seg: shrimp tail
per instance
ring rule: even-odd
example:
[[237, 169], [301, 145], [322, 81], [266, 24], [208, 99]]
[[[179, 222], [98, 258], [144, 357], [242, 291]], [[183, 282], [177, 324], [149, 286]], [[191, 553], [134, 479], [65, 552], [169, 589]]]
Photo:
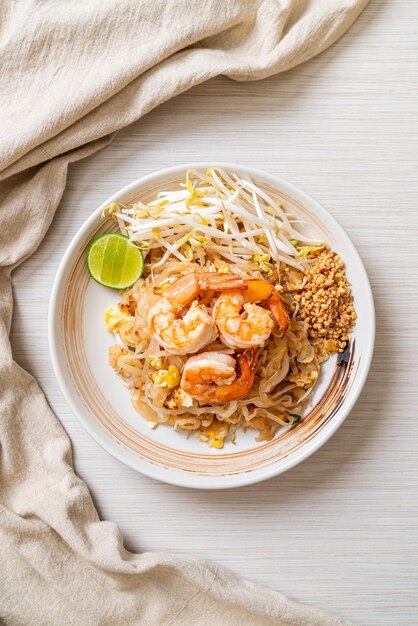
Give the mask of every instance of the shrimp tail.
[[241, 353], [237, 355], [237, 360], [239, 361], [240, 365], [241, 374], [240, 374], [239, 378], [236, 379], [236, 382], [241, 381], [247, 381], [250, 375], [251, 371], [250, 362], [247, 356]]
[[241, 373], [239, 377], [235, 379], [229, 387], [229, 399], [241, 397], [247, 394], [251, 388], [254, 382], [255, 370], [251, 368], [249, 360], [245, 354], [240, 354], [236, 356], [240, 363]]
[[283, 300], [276, 290], [273, 289], [267, 298], [266, 303], [270, 311], [272, 316], [278, 327], [281, 334], [285, 333], [289, 326], [290, 321], [288, 312], [285, 304]]
[[221, 402], [219, 403], [229, 402], [247, 396], [254, 382], [255, 372], [250, 370], [248, 358], [242, 356], [241, 367], [241, 373], [240, 377], [235, 379], [231, 384], [216, 388], [212, 398], [212, 402]]
[[247, 281], [248, 289], [244, 295], [247, 302], [264, 302], [269, 309], [274, 320], [279, 328], [281, 335], [285, 333], [289, 325], [289, 317], [286, 306], [280, 295], [270, 282], [263, 280], [258, 280], [257, 279]]

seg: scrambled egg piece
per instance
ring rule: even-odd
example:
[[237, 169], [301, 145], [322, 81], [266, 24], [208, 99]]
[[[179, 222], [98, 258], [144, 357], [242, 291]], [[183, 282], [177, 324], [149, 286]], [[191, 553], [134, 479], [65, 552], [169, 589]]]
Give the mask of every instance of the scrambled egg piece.
[[338, 347], [334, 340], [328, 340], [327, 342], [326, 340], [324, 347], [327, 352], [331, 353], [338, 352]]
[[310, 384], [315, 382], [318, 378], [319, 374], [315, 369], [310, 371], [302, 372], [299, 371], [288, 375], [287, 378], [290, 381], [296, 383], [297, 386], [303, 387]]
[[155, 369], [158, 370], [162, 369], [163, 365], [163, 361], [161, 357], [152, 357], [150, 360], [150, 366]]
[[200, 430], [203, 435], [209, 439], [209, 446], [219, 449], [223, 448], [224, 442], [229, 430], [229, 425], [216, 419], [215, 418], [210, 426], [201, 428]]
[[120, 310], [118, 306], [111, 306], [104, 311], [104, 321], [106, 329], [110, 332], [114, 332], [125, 322], [133, 319], [132, 316]]
[[164, 279], [160, 284], [153, 289], [154, 294], [159, 295], [163, 294], [171, 285], [173, 281], [173, 279], [169, 277], [169, 278]]
[[164, 402], [164, 408], [173, 410], [177, 410], [182, 407], [189, 407], [193, 406], [193, 398], [189, 394], [179, 387], [173, 392], [174, 393], [169, 394]]
[[160, 370], [150, 376], [155, 384], [160, 387], [164, 387], [173, 388], [178, 386], [180, 382], [180, 372], [176, 366], [169, 366], [167, 370]]

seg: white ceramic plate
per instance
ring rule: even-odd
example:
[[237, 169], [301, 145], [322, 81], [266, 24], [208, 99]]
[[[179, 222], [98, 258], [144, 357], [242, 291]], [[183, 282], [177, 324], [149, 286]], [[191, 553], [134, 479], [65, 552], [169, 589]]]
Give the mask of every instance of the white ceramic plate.
[[293, 185], [277, 177], [255, 169], [226, 163], [219, 164], [222, 168], [251, 176], [259, 185], [272, 188], [280, 193], [284, 207], [303, 219], [310, 231], [314, 231], [336, 251], [346, 263], [346, 271], [352, 287], [358, 319], [352, 338], [347, 362], [338, 364], [335, 356], [323, 365], [319, 383], [315, 390], [311, 407], [306, 411], [303, 421], [291, 429], [280, 431], [272, 441], [259, 443], [254, 440], [254, 431], [238, 432], [236, 444], [228, 443], [221, 450], [210, 448], [192, 436], [188, 439], [165, 424], [152, 431], [144, 419], [132, 408], [129, 392], [121, 383], [108, 364], [107, 348], [113, 343], [113, 336], [103, 328], [103, 310], [118, 301], [118, 293], [99, 285], [89, 278], [85, 262], [85, 251], [92, 238], [115, 227], [115, 222], [101, 219], [102, 209], [112, 202], [128, 203], [138, 198], [148, 201], [160, 190], [171, 189], [184, 179], [187, 168], [208, 169], [210, 162], [172, 167], [142, 178], [124, 188], [108, 199], [92, 214], [73, 239], [60, 264], [52, 292], [49, 316], [50, 349], [54, 370], [65, 397], [80, 422], [99, 444], [122, 462], [146, 475], [170, 483], [189, 487], [213, 489], [234, 487], [260, 481], [283, 472], [305, 459], [320, 447], [337, 429], [352, 409], [366, 380], [373, 352], [375, 328], [373, 299], [368, 279], [359, 255], [345, 232], [332, 216], [313, 199]]

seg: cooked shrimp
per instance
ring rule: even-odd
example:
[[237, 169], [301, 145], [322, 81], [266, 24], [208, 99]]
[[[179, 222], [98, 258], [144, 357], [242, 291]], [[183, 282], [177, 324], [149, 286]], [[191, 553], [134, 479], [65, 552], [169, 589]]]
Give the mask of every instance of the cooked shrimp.
[[241, 375], [237, 376], [236, 368], [237, 360], [230, 355], [220, 352], [205, 352], [196, 356], [190, 357], [185, 364], [180, 385], [182, 389], [198, 401], [208, 403], [224, 403], [244, 397], [248, 394], [254, 382], [255, 372], [250, 369], [249, 361], [245, 355], [240, 355], [241, 365]]
[[[205, 306], [195, 301], [201, 293], [212, 291], [246, 290], [247, 286], [244, 280], [235, 274], [223, 274], [208, 272], [191, 272], [177, 280], [167, 288], [157, 302], [151, 308], [148, 315], [148, 324], [161, 346], [165, 348], [167, 352], [180, 355], [197, 352], [216, 338], [218, 333], [216, 325]], [[192, 303], [193, 304], [182, 317], [183, 308]]]
[[[215, 304], [213, 311], [213, 315], [222, 339], [225, 344], [230, 347], [244, 349], [263, 345], [269, 337], [276, 322], [282, 335], [287, 329], [289, 324], [289, 316], [284, 302], [272, 284], [264, 280], [246, 280], [247, 290], [243, 293], [238, 291], [226, 294], [221, 294]], [[269, 310], [259, 306], [256, 302], [266, 304]]]

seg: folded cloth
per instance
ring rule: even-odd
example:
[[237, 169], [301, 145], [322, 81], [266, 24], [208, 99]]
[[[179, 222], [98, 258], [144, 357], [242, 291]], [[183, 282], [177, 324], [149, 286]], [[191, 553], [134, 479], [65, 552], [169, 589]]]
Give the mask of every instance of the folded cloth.
[[13, 362], [8, 336], [12, 312], [11, 271], [38, 247], [51, 221], [65, 186], [68, 164], [91, 154], [109, 143], [116, 132], [166, 100], [207, 79], [222, 74], [239, 81], [261, 79], [304, 62], [332, 44], [351, 25], [368, 0], [207, 0], [203, 3], [186, 0], [64, 0], [3, 0], [0, 6], [0, 439], [0, 621], [5, 624], [82, 625], [124, 624], [263, 625], [269, 624], [334, 625], [346, 622], [294, 603], [278, 593], [256, 586], [210, 564], [164, 554], [130, 554], [124, 549], [120, 532], [114, 524], [100, 521], [86, 486], [74, 473], [69, 440], [33, 378]]

